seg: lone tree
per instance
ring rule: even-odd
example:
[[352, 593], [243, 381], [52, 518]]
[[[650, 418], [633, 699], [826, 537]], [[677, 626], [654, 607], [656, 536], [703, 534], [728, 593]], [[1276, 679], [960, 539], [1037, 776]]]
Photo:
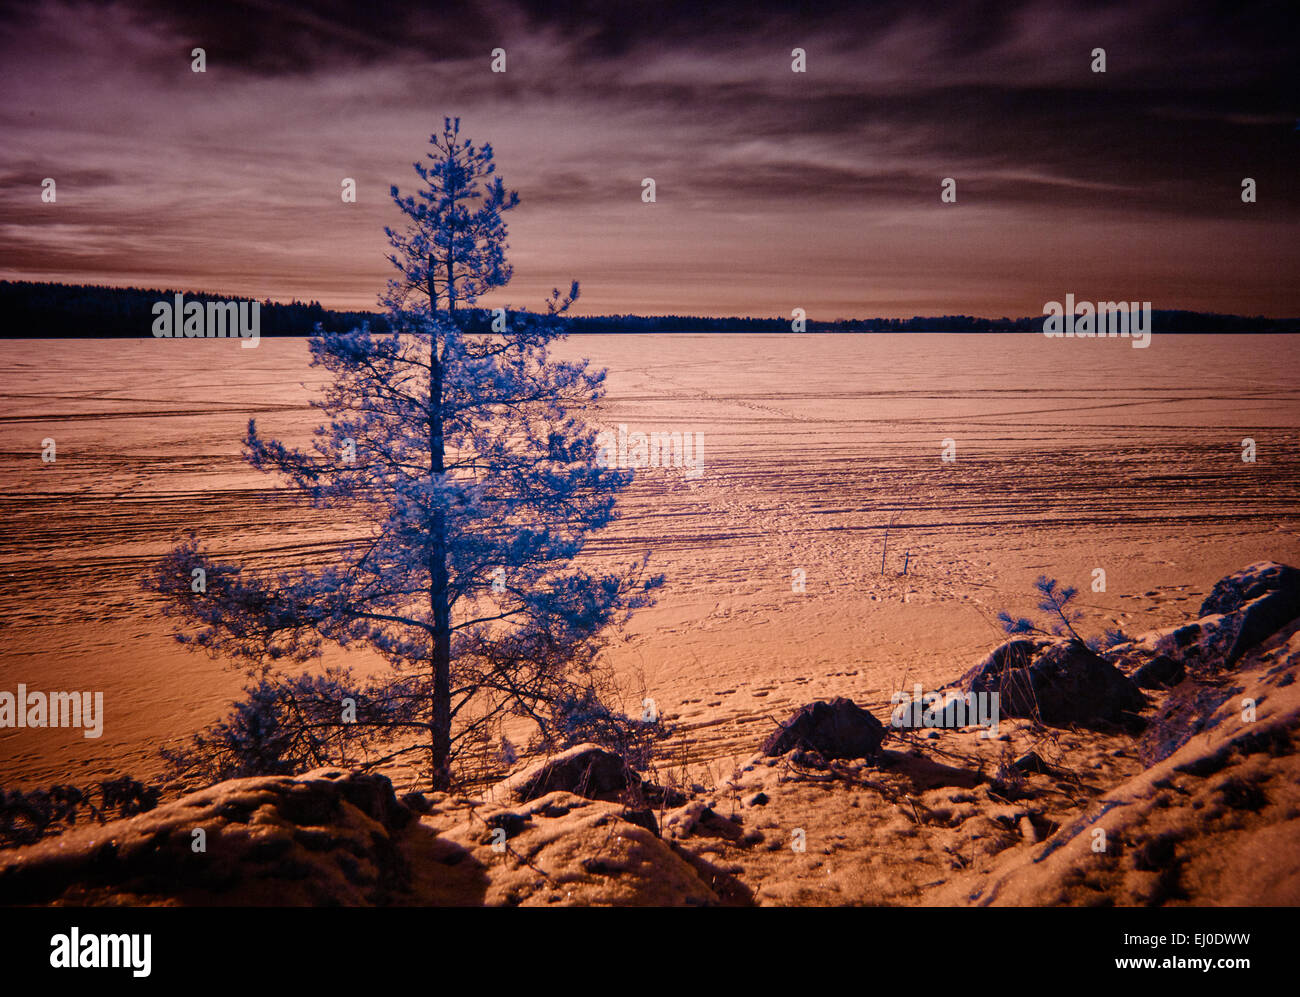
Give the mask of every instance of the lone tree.
[[[448, 789], [457, 752], [509, 716], [528, 718], [545, 739], [562, 728], [568, 711], [598, 703], [595, 661], [609, 630], [652, 599], [663, 578], [646, 574], [645, 559], [607, 573], [574, 564], [592, 533], [614, 520], [616, 496], [631, 480], [631, 472], [598, 466], [595, 430], [582, 422], [582, 413], [603, 395], [604, 371], [550, 357], [548, 347], [563, 331], [562, 315], [579, 295], [576, 281], [566, 295], [553, 291], [544, 316], [494, 311], [490, 329], [476, 300], [510, 281], [504, 214], [519, 202], [496, 175], [492, 149], [460, 139], [459, 119], [446, 121], [425, 161], [413, 164], [421, 184], [413, 197], [390, 191], [409, 223], [402, 232], [386, 228], [398, 274], [382, 297], [392, 332], [376, 336], [367, 325], [346, 334], [316, 332], [310, 342], [312, 364], [330, 370], [334, 380], [315, 406], [327, 416], [308, 452], [262, 437], [251, 419], [244, 442], [246, 458], [257, 469], [280, 474], [303, 501], [337, 510], [365, 532], [323, 567], [257, 573], [209, 559], [192, 536], [158, 565], [147, 582], [185, 622], [179, 641], [242, 661], [259, 681], [230, 720], [196, 739], [191, 750], [216, 775], [339, 762], [347, 753], [415, 734], [416, 743], [393, 751], [428, 750], [432, 788]], [[328, 643], [375, 648], [395, 669], [362, 688], [346, 669], [293, 677], [277, 670], [279, 660], [312, 660]]]

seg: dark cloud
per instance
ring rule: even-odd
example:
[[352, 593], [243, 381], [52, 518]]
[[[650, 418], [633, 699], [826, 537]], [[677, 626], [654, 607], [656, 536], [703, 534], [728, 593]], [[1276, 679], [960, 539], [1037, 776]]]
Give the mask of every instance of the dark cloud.
[[[246, 0], [222, 5], [56, 2], [0, 5], [0, 232], [0, 275], [166, 282], [369, 306], [386, 278], [382, 225], [395, 221], [386, 188], [413, 180], [409, 165], [445, 114], [460, 114], [471, 137], [494, 144], [502, 174], [524, 199], [510, 218], [516, 278], [509, 297], [520, 305], [576, 275], [587, 283], [586, 309], [785, 313], [796, 296], [815, 314], [882, 308], [1018, 313], [1062, 292], [1060, 280], [1131, 280], [1162, 306], [1299, 314], [1300, 247], [1282, 235], [1300, 219], [1293, 4], [995, 2], [624, 4], [504, 0], [440, 3]], [[345, 208], [336, 197], [341, 176], [357, 178], [361, 199]], [[58, 206], [39, 202], [41, 177], [59, 180]], [[958, 205], [939, 204], [939, 181], [957, 179]], [[1258, 181], [1259, 202], [1246, 206], [1238, 196], [1244, 176]], [[639, 185], [649, 175], [659, 183], [659, 202], [642, 204]], [[189, 72], [191, 47], [207, 49], [208, 74]], [[509, 72], [488, 72], [489, 52], [506, 47]], [[790, 50], [807, 49], [808, 73], [790, 73]], [[1107, 73], [1089, 71], [1092, 48], [1106, 49]]]

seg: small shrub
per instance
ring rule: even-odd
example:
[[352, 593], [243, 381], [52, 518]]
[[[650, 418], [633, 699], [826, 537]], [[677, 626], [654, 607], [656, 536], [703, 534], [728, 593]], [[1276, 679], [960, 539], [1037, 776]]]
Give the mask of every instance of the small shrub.
[[1041, 598], [1037, 607], [1048, 618], [1042, 625], [1027, 617], [1012, 617], [1007, 611], [1000, 611], [996, 617], [1006, 633], [1011, 636], [1033, 635], [1067, 637], [1098, 654], [1113, 647], [1132, 640], [1121, 629], [1107, 628], [1102, 635], [1083, 639], [1073, 626], [1082, 619], [1083, 614], [1072, 605], [1079, 592], [1073, 587], [1062, 587], [1056, 579], [1041, 574], [1034, 585]]
[[669, 736], [672, 732], [660, 720], [646, 721], [619, 712], [607, 705], [592, 686], [570, 690], [559, 696], [550, 705], [549, 748], [565, 749], [586, 742], [594, 743], [621, 756], [628, 765], [641, 771], [649, 768], [653, 760], [655, 743]]
[[153, 809], [158, 803], [160, 792], [158, 787], [146, 785], [130, 777], [101, 781], [95, 787], [87, 789], [61, 784], [29, 792], [0, 790], [0, 849], [34, 843], [44, 837], [57, 835], [75, 825], [79, 816], [102, 823], [112, 820], [132, 817]]

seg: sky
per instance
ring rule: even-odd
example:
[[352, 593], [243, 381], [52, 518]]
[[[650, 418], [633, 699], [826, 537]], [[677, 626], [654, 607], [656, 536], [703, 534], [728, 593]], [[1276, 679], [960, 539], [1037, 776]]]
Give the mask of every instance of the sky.
[[[521, 202], [507, 217], [514, 281], [481, 303], [537, 309], [550, 288], [580, 281], [579, 313], [787, 316], [800, 307], [812, 318], [970, 314], [994, 317], [1040, 315], [1047, 300], [1138, 300], [1163, 308], [1300, 317], [1300, 120], [1294, 2], [1206, 4], [1144, 0], [1116, 5], [1035, 2], [731, 3], [389, 2], [252, 3], [0, 3], [0, 278], [175, 288], [370, 309], [390, 275], [383, 226], [400, 223], [388, 187], [414, 188], [412, 166], [446, 116], [460, 116], [463, 136], [494, 148], [499, 173]], [[342, 178], [356, 179], [357, 203], [341, 200]], [[192, 72], [192, 48], [205, 49], [206, 73]], [[956, 180], [956, 203], [940, 200], [943, 179]], [[42, 179], [56, 180], [56, 202], [41, 201]], [[492, 73], [493, 49], [506, 49], [506, 72]], [[792, 72], [792, 49], [806, 51], [806, 73]], [[655, 179], [656, 202], [642, 201], [643, 179]], [[1255, 203], [1242, 201], [1244, 178], [1256, 183]], [[1093, 71], [1095, 48], [1105, 49], [1105, 73]]]

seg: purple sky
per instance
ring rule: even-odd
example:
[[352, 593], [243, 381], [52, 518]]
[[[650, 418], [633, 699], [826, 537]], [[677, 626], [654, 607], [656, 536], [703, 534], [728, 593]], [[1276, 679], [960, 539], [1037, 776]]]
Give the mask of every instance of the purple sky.
[[[509, 216], [514, 282], [485, 303], [535, 308], [550, 287], [582, 282], [581, 312], [783, 315], [800, 306], [814, 319], [925, 314], [1037, 315], [1052, 298], [1151, 300], [1153, 307], [1300, 316], [1300, 155], [1292, 5], [959, 3], [808, 4], [808, 14], [760, 3], [648, 5], [641, 13], [614, 5], [346, 3], [301, 5], [255, 2], [183, 14], [152, 4], [46, 3], [0, 6], [0, 278], [186, 288], [370, 309], [389, 274], [382, 226], [398, 221], [387, 187], [412, 187], [411, 164], [445, 115], [460, 115], [464, 135], [496, 149], [499, 172], [522, 200]], [[357, 179], [359, 203], [340, 202], [340, 179]], [[958, 203], [940, 203], [942, 178], [957, 179]], [[206, 48], [207, 73], [190, 72], [190, 48]], [[41, 178], [57, 179], [58, 203], [41, 203]], [[641, 178], [656, 178], [658, 203], [641, 203]], [[792, 74], [790, 50], [807, 49], [808, 73]], [[490, 50], [507, 49], [507, 73], [490, 72]], [[1258, 203], [1241, 203], [1242, 178], [1258, 181]], [[1089, 71], [1093, 48], [1106, 48], [1107, 73]]]

